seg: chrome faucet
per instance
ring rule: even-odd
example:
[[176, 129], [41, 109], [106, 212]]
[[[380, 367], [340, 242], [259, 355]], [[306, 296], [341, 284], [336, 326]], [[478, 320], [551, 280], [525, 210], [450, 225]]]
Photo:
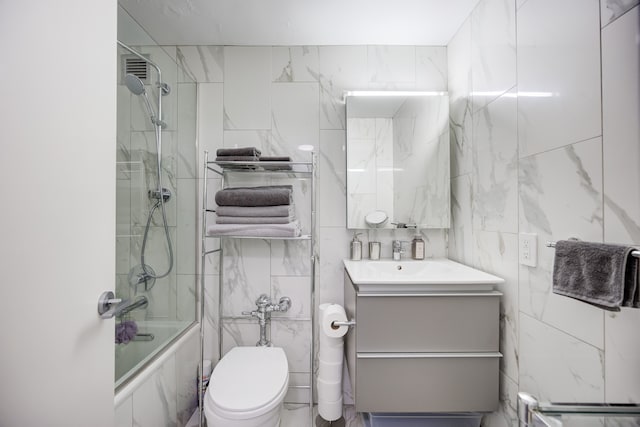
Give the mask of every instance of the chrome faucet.
[[400, 240], [393, 240], [392, 244], [393, 260], [397, 261], [401, 260], [401, 254], [405, 252], [402, 248], [402, 243], [408, 243]]
[[257, 346], [272, 346], [271, 342], [266, 337], [266, 326], [270, 323], [271, 317], [271, 313], [275, 311], [285, 312], [291, 307], [291, 299], [288, 297], [281, 297], [277, 304], [273, 303], [271, 299], [265, 294], [261, 294], [255, 302], [258, 308], [252, 311], [243, 311], [241, 314], [257, 318], [260, 326], [260, 338], [256, 345]]

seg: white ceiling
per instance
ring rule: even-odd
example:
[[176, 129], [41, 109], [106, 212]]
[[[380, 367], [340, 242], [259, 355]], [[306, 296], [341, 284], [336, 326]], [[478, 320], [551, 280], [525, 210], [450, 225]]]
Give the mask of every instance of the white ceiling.
[[367, 45], [375, 44], [396, 45], [446, 45], [479, 0], [119, 0], [121, 4], [158, 44], [165, 45]]

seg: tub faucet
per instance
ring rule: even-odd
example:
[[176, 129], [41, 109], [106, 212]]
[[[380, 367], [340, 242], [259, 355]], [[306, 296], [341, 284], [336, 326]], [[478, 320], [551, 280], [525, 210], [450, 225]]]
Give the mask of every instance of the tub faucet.
[[281, 297], [277, 304], [273, 303], [271, 299], [265, 294], [261, 294], [255, 302], [258, 308], [252, 311], [243, 311], [242, 314], [257, 318], [260, 326], [260, 338], [256, 345], [257, 346], [271, 346], [272, 344], [266, 337], [266, 327], [270, 322], [272, 312], [277, 311], [285, 312], [291, 307], [291, 299], [288, 297]]

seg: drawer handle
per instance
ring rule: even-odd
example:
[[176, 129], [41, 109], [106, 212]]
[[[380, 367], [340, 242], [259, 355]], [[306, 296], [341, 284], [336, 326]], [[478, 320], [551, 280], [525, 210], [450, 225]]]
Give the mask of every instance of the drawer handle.
[[449, 358], [500, 358], [504, 356], [499, 352], [492, 352], [490, 353], [357, 353], [357, 358], [360, 359], [426, 359], [430, 358], [434, 359]]
[[356, 297], [498, 297], [504, 295], [498, 291], [491, 291], [489, 292], [434, 292], [412, 293], [401, 293], [397, 292], [391, 293], [358, 293]]

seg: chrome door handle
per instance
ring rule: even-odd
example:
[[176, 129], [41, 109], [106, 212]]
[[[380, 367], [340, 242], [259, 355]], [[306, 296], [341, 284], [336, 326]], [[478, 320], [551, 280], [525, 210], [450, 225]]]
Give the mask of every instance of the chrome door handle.
[[118, 304], [122, 302], [123, 299], [115, 298], [115, 294], [111, 291], [105, 291], [100, 295], [98, 303], [98, 313], [102, 319], [108, 319], [114, 317]]

